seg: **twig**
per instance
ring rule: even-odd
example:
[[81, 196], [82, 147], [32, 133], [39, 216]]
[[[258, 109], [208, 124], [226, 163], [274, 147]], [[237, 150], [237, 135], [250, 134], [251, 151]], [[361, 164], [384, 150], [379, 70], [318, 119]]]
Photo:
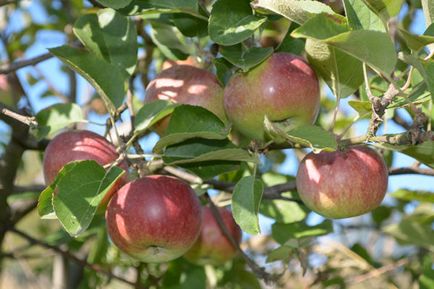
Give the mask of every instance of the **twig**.
[[34, 117], [26, 116], [20, 114], [15, 112], [8, 108], [2, 103], [0, 103], [0, 114], [2, 114], [8, 117], [16, 120], [30, 127], [36, 127], [38, 124], [35, 119]]
[[236, 248], [246, 262], [249, 267], [257, 277], [263, 280], [268, 284], [275, 283], [276, 277], [266, 272], [264, 268], [260, 266], [254, 261], [241, 249], [239, 245], [234, 239], [227, 228], [222, 218], [218, 209], [209, 196], [206, 192], [204, 195], [208, 202], [212, 213], [224, 235], [234, 248]]
[[136, 288], [140, 288], [144, 289], [144, 287], [137, 287], [136, 283], [123, 278], [105, 269], [97, 264], [93, 264], [89, 263], [85, 260], [79, 258], [69, 252], [57, 247], [44, 242], [33, 237], [24, 232], [19, 230], [15, 228], [10, 228], [9, 230], [14, 233], [31, 243], [45, 248], [51, 250], [76, 263], [81, 266], [86, 267], [98, 273], [100, 273], [129, 285]]
[[402, 167], [398, 168], [391, 168], [389, 171], [389, 175], [394, 175], [413, 174], [430, 176], [434, 176], [434, 169], [425, 169], [417, 167]]
[[0, 7], [5, 6], [11, 4], [15, 4], [16, 2], [16, 0], [3, 0], [5, 1], [0, 1]]
[[407, 259], [402, 259], [398, 261], [398, 262], [381, 267], [377, 269], [364, 274], [358, 276], [352, 277], [346, 280], [346, 283], [353, 283], [351, 284], [360, 283], [370, 279], [375, 278], [381, 275], [394, 270], [407, 264], [410, 261]]
[[7, 74], [14, 71], [27, 66], [35, 65], [41, 62], [49, 59], [53, 57], [53, 56], [50, 52], [43, 54], [29, 59], [15, 62], [9, 65], [4, 66], [0, 67], [0, 74]]

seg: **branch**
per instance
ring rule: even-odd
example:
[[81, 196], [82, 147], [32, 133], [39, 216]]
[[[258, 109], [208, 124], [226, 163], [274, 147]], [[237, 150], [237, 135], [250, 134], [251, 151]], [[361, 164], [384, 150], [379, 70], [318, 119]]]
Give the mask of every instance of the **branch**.
[[356, 283], [360, 283], [370, 279], [375, 278], [381, 275], [394, 270], [407, 264], [410, 261], [407, 259], [402, 259], [397, 262], [392, 264], [387, 265], [371, 271], [365, 274], [364, 274], [350, 278], [346, 280], [346, 283], [351, 283], [355, 284]]
[[27, 66], [35, 65], [41, 62], [49, 59], [53, 57], [53, 56], [50, 52], [29, 59], [15, 62], [9, 65], [5, 65], [1, 67], [0, 68], [0, 74], [7, 74], [14, 71]]
[[391, 168], [389, 171], [389, 175], [394, 175], [413, 174], [430, 176], [434, 176], [434, 169], [425, 169], [417, 167], [402, 167], [398, 168]]
[[246, 262], [249, 267], [257, 277], [263, 280], [269, 284], [275, 282], [276, 277], [266, 272], [264, 268], [260, 266], [254, 261], [241, 249], [239, 245], [234, 239], [227, 228], [222, 218], [218, 209], [211, 199], [207, 192], [205, 193], [205, 197], [210, 205], [210, 208], [212, 213], [224, 235], [234, 248], [236, 248]]
[[9, 120], [9, 119], [13, 119], [27, 125], [27, 126], [31, 127], [35, 127], [38, 125], [34, 117], [29, 116], [25, 116], [15, 112], [2, 103], [0, 103], [0, 119], [5, 121], [6, 123], [11, 124]]
[[[124, 283], [137, 288], [137, 284], [113, 273], [110, 271], [102, 267], [97, 264], [93, 264], [89, 263], [85, 260], [79, 258], [67, 251], [39, 240], [27, 234], [26, 233], [15, 228], [10, 228], [9, 230], [14, 233], [18, 235], [32, 244], [40, 246], [53, 251], [74, 262], [81, 266], [88, 268], [98, 273], [100, 273]], [[138, 287], [143, 289], [143, 287]]]

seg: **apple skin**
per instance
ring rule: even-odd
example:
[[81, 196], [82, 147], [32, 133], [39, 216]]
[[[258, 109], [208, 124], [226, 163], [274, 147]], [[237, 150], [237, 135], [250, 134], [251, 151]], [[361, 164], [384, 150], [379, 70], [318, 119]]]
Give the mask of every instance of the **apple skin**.
[[373, 210], [380, 205], [386, 193], [388, 182], [388, 170], [382, 157], [375, 151], [369, 147], [359, 146], [354, 146], [343, 151], [312, 153], [307, 154], [300, 164], [297, 175], [296, 180], [297, 189], [300, 197], [307, 207], [320, 214], [326, 217], [337, 219], [358, 216]]
[[197, 59], [191, 56], [190, 55], [187, 59], [183, 60], [171, 60], [169, 59], [164, 61], [162, 65], [162, 70], [164, 70], [177, 65], [188, 65], [193, 66], [198, 68], [202, 68], [203, 64], [199, 63]]
[[[223, 105], [223, 97], [224, 91], [214, 74], [206, 70], [189, 65], [176, 65], [164, 70], [154, 79], [150, 82], [146, 89], [146, 95], [145, 102], [150, 102], [158, 99], [163, 100], [167, 100], [176, 103], [186, 104], [200, 106], [210, 111], [219, 117], [223, 122], [227, 121]], [[170, 118], [166, 117], [158, 123], [154, 128], [159, 135], [163, 135], [167, 128]]]
[[265, 115], [272, 121], [280, 121], [290, 118], [294, 118], [304, 122], [313, 123], [317, 116], [320, 105], [320, 94], [319, 83], [316, 74], [306, 62], [300, 57], [287, 53], [274, 53], [272, 56], [248, 72], [235, 74], [230, 80], [224, 91], [224, 105], [227, 117], [232, 123], [234, 127], [247, 137], [261, 141], [265, 141], [265, 134], [263, 126]]
[[[203, 214], [202, 229], [199, 237], [193, 246], [184, 256], [188, 260], [193, 263], [201, 265], [211, 264], [212, 265], [221, 265], [230, 260], [237, 254], [237, 248], [233, 247], [220, 228], [209, 207], [203, 207]], [[238, 244], [241, 242], [242, 232], [238, 225], [234, 221], [232, 214], [228, 209], [222, 208], [218, 208], [219, 212], [226, 227], [233, 238]]]
[[153, 175], [141, 178], [126, 184], [113, 196], [107, 208], [106, 219], [109, 236], [114, 243], [119, 249], [137, 259], [149, 263], [156, 263], [167, 262], [182, 256], [193, 245], [200, 233], [202, 220], [200, 203], [195, 193], [189, 185], [180, 180], [167, 176]]
[[[114, 146], [103, 137], [93, 132], [84, 130], [73, 130], [60, 133], [50, 141], [45, 151], [43, 162], [43, 169], [46, 186], [47, 185], [51, 184], [55, 179], [61, 168], [70, 162], [84, 160], [93, 160], [102, 166], [114, 162], [119, 156]], [[106, 195], [101, 202], [101, 204], [107, 204], [114, 192], [127, 182], [127, 174], [123, 175]], [[128, 171], [127, 163], [124, 161], [118, 165], [126, 171]]]

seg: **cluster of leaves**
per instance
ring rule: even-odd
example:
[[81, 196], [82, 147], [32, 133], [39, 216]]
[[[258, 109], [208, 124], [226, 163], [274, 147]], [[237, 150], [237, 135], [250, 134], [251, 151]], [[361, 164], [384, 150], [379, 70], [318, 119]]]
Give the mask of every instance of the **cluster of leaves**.
[[[338, 144], [333, 134], [326, 130], [334, 106], [343, 98], [358, 94], [349, 104], [358, 114], [357, 120], [371, 117], [374, 112], [369, 93], [382, 97], [390, 83], [406, 88], [387, 106], [387, 117], [401, 109], [412, 116], [416, 105], [434, 121], [432, 106], [434, 95], [434, 61], [426, 55], [426, 47], [434, 43], [434, 9], [429, 1], [408, 4], [409, 15], [422, 4], [428, 26], [423, 35], [414, 35], [408, 29], [412, 21], [396, 23], [404, 1], [343, 0], [345, 15], [318, 1], [266, 0], [214, 1], [121, 0], [97, 0], [105, 8], [87, 7], [75, 3], [76, 10], [87, 9], [86, 13], [78, 13], [72, 31], [78, 42], [50, 49], [51, 53], [93, 85], [111, 118], [118, 116], [120, 107], [125, 103], [127, 91], [135, 91], [132, 79], [143, 73], [147, 79], [162, 59], [181, 60], [193, 55], [205, 60], [215, 71], [223, 86], [235, 71], [249, 71], [276, 51], [305, 55], [316, 72], [332, 91], [338, 101], [324, 100], [319, 121], [314, 125], [294, 128], [283, 123], [271, 123], [266, 118], [264, 126], [274, 141], [317, 150], [335, 150]], [[329, 220], [310, 226], [306, 220], [310, 212], [302, 205], [283, 198], [297, 199], [296, 190], [285, 192], [276, 200], [264, 198], [265, 188], [293, 181], [293, 177], [276, 174], [276, 166], [283, 162], [279, 151], [266, 154], [264, 161], [256, 151], [234, 145], [228, 138], [231, 128], [210, 112], [200, 107], [173, 104], [163, 100], [138, 106], [125, 151], [135, 152], [129, 145], [146, 135], [154, 124], [170, 114], [171, 119], [165, 135], [154, 145], [152, 153], [162, 159], [165, 165], [176, 166], [198, 177], [200, 181], [195, 185], [199, 194], [209, 188], [206, 181], [214, 178], [235, 184], [231, 198], [232, 209], [235, 219], [244, 232], [254, 235], [260, 233], [259, 213], [274, 220], [270, 237], [276, 242], [266, 248], [267, 262], [282, 261], [285, 265], [296, 257], [305, 268], [309, 253], [315, 251], [311, 241], [316, 237], [333, 233], [333, 223]], [[136, 264], [109, 245], [101, 213], [98, 206], [101, 199], [123, 172], [115, 166], [107, 171], [93, 161], [82, 161], [65, 166], [54, 182], [39, 195], [38, 212], [41, 218], [57, 218], [67, 233], [77, 239], [62, 235], [52, 242], [57, 245], [64, 243], [80, 248], [88, 240], [94, 240], [88, 259], [89, 263], [116, 264], [125, 268]], [[423, 250], [433, 250], [432, 222], [434, 217], [432, 207], [424, 205], [434, 203], [431, 193], [403, 189], [392, 194], [397, 206], [383, 206], [372, 213], [373, 228], [391, 236], [401, 243], [416, 245]], [[222, 268], [206, 270], [179, 260], [171, 263], [167, 268], [149, 267], [148, 271], [160, 275], [163, 288], [205, 288], [211, 278], [216, 280], [213, 286], [233, 288], [260, 288], [258, 281], [245, 267], [243, 261], [238, 259]], [[39, 125], [35, 133], [39, 139], [50, 137], [66, 126], [86, 121], [87, 117], [79, 105], [73, 102], [53, 105], [36, 113], [36, 119]], [[429, 140], [419, 145], [376, 143], [381, 148], [406, 154], [434, 169], [434, 141]], [[345, 289], [346, 281], [338, 264], [332, 264], [337, 257], [330, 253], [328, 266], [324, 271], [328, 278], [319, 281], [325, 287], [338, 284]], [[412, 276], [419, 279], [421, 288], [431, 288], [433, 280], [428, 264]], [[363, 247], [354, 245], [351, 250], [368, 264], [370, 271], [380, 267]], [[353, 119], [343, 118], [335, 122], [334, 133], [342, 132], [353, 123]], [[88, 271], [82, 284], [96, 284], [104, 280], [94, 272]], [[268, 33], [277, 44], [274, 48], [258, 45]], [[138, 52], [150, 53], [153, 48], [149, 67], [144, 67]], [[403, 217], [405, 205], [421, 203], [414, 212]], [[402, 218], [399, 224], [393, 223], [397, 215]], [[64, 13], [51, 8], [52, 14]], [[36, 30], [49, 28], [32, 26]], [[58, 22], [59, 28], [67, 24]], [[10, 53], [15, 52], [12, 44]]]

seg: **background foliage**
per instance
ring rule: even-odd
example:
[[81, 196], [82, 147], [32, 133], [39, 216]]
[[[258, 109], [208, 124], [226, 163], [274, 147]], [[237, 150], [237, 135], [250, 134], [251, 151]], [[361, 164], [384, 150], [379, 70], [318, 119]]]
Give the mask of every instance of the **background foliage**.
[[[378, 0], [311, 1], [274, 0], [236, 1], [159, 0], [37, 1], [5, 1], [0, 1], [0, 95], [1, 121], [0, 150], [0, 228], [2, 285], [7, 288], [268, 288], [434, 288], [433, 253], [433, 211], [434, 139], [432, 134], [434, 86], [434, 3], [429, 0], [390, 1]], [[189, 181], [206, 202], [208, 193], [217, 205], [231, 204], [235, 218], [245, 233], [241, 248], [245, 253], [221, 267], [195, 266], [182, 259], [160, 265], [142, 264], [122, 253], [112, 245], [107, 237], [104, 220], [97, 212], [98, 200], [121, 173], [115, 169], [107, 173], [95, 162], [87, 161], [64, 168], [58, 178], [58, 193], [53, 199], [53, 187], [42, 186], [41, 161], [47, 141], [63, 127], [87, 128], [104, 134], [128, 154], [133, 174], [154, 172], [172, 174]], [[144, 105], [145, 87], [161, 69], [164, 61], [192, 59], [216, 74], [223, 86], [235, 71], [248, 71], [263, 61], [277, 50], [305, 56], [323, 81], [320, 116], [315, 125], [294, 129], [283, 123], [265, 122], [266, 128], [275, 139], [286, 139], [286, 147], [237, 146], [228, 140], [230, 128], [205, 109], [160, 101]], [[298, 162], [308, 150], [336, 149], [338, 144], [331, 131], [346, 143], [369, 143], [381, 151], [390, 169], [389, 195], [379, 208], [361, 217], [337, 221], [325, 219], [308, 210], [298, 198], [293, 179]], [[173, 115], [167, 134], [159, 140], [149, 128], [168, 113]], [[93, 186], [74, 193], [74, 185], [85, 175], [100, 183], [97, 191]]]

